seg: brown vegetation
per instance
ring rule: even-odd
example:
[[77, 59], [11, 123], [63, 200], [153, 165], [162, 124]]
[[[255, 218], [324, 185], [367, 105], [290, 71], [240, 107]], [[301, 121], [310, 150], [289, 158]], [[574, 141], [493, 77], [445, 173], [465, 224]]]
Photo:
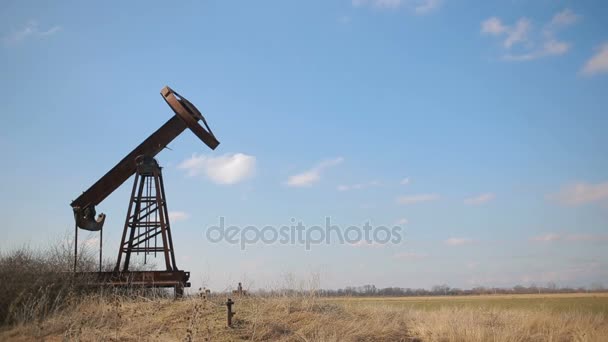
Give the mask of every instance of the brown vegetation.
[[604, 341], [608, 333], [608, 321], [604, 313], [573, 311], [558, 312], [547, 310], [513, 309], [487, 309], [475, 306], [458, 308], [445, 307], [434, 310], [423, 310], [380, 304], [367, 305], [351, 304], [347, 301], [333, 302], [313, 297], [275, 297], [271, 298], [249, 297], [238, 300], [235, 309], [237, 313], [233, 328], [225, 328], [225, 298], [198, 296], [176, 301], [166, 298], [125, 297], [105, 294], [90, 296], [86, 300], [72, 301], [69, 309], [56, 312], [45, 319], [19, 324], [0, 332], [0, 340], [80, 340], [93, 341], [110, 340], [133, 341], [138, 340], [197, 341], [239, 340], [248, 341]]
[[[55, 312], [68, 304], [68, 299], [73, 296], [78, 287], [71, 275], [74, 267], [74, 259], [68, 242], [54, 244], [45, 250], [34, 250], [28, 247], [24, 247], [0, 254], [0, 314], [0, 324], [10, 324], [24, 322], [34, 318], [41, 319]], [[95, 264], [94, 260], [88, 252], [82, 252], [77, 261], [77, 267], [79, 271], [88, 271], [93, 269]]]
[[[100, 341], [104, 340], [123, 341], [155, 340], [174, 341], [416, 341], [605, 341], [608, 334], [608, 318], [604, 309], [607, 296], [599, 294], [560, 294], [545, 296], [521, 295], [429, 297], [347, 297], [331, 298], [319, 297], [318, 291], [304, 289], [318, 287], [318, 278], [300, 286], [292, 279], [288, 287], [295, 290], [270, 291], [263, 296], [237, 296], [235, 308], [236, 314], [232, 328], [226, 328], [225, 295], [208, 296], [205, 292], [178, 301], [151, 291], [82, 288], [69, 273], [73, 260], [67, 248], [56, 248], [38, 254], [24, 248], [0, 255], [0, 317], [4, 323], [0, 328], [0, 340], [33, 341], [54, 341], [67, 340]], [[94, 268], [94, 259], [83, 259], [78, 263], [81, 270]], [[572, 306], [589, 300], [597, 302], [597, 306]]]

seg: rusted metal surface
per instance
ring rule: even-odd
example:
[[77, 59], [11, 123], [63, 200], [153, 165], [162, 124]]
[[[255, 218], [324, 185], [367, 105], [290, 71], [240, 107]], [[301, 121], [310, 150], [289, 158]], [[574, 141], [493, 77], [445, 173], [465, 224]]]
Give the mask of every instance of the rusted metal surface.
[[[101, 214], [95, 219], [95, 207], [128, 179], [132, 175], [136, 172], [136, 164], [135, 160], [138, 156], [143, 155], [154, 157], [182, 132], [188, 128], [208, 146], [213, 150], [220, 144], [209, 128], [204, 118], [194, 105], [168, 87], [164, 87], [161, 91], [161, 95], [176, 114], [132, 151], [87, 190], [71, 203], [77, 226], [85, 230], [98, 231], [102, 229], [105, 219], [105, 215]], [[204, 127], [199, 124], [199, 120], [203, 121]]]
[[227, 308], [227, 327], [232, 327], [232, 320], [233, 316], [237, 313], [232, 311], [232, 307], [235, 303], [233, 302], [231, 298], [228, 298], [226, 303], [225, 304]]
[[[128, 179], [132, 175], [136, 172], [136, 158], [141, 155], [155, 156], [157, 154], [187, 128], [185, 124], [178, 116], [172, 116], [164, 125], [151, 135], [131, 152], [79, 197], [71, 203], [75, 213], [76, 221], [79, 227], [83, 229], [96, 231], [101, 229], [103, 225], [103, 220], [97, 224], [93, 223], [95, 207]], [[85, 214], [87, 210], [93, 211], [93, 215], [83, 216], [79, 215]]]
[[121, 287], [126, 287], [130, 286], [135, 287], [181, 287], [181, 289], [192, 286], [189, 282], [190, 272], [178, 270], [176, 271], [140, 271], [118, 272], [105, 272], [85, 273], [79, 274], [90, 279], [89, 285], [101, 286], [105, 285]]
[[[167, 86], [160, 91], [163, 98], [173, 111], [175, 115], [134, 149], [115, 166], [71, 203], [75, 218], [74, 273], [78, 275], [76, 268], [77, 262], [77, 244], [78, 228], [93, 231], [100, 231], [100, 273], [86, 273], [87, 278], [93, 276], [92, 285], [163, 287], [174, 287], [176, 296], [182, 296], [186, 287], [190, 287], [189, 278], [191, 273], [177, 269], [169, 221], [167, 204], [161, 170], [154, 157], [187, 128], [212, 149], [220, 145], [202, 115], [194, 105]], [[96, 206], [120, 186], [133, 174], [137, 174], [133, 186], [116, 266], [114, 272], [101, 272], [102, 231], [106, 216], [102, 213], [96, 218]], [[144, 253], [144, 263], [149, 254], [160, 252], [164, 255], [166, 271], [129, 271], [131, 253]], [[123, 255], [124, 263], [121, 270]], [[159, 245], [159, 236], [162, 241]]]
[[132, 253], [144, 253], [144, 264], [149, 254], [163, 253], [166, 271], [178, 270], [175, 258], [167, 206], [161, 169], [154, 158], [147, 156], [139, 156], [137, 163], [137, 169], [123, 231], [116, 265], [114, 271], [118, 272], [121, 267], [122, 258], [124, 254], [123, 272], [128, 272]]
[[[173, 110], [184, 122], [200, 140], [212, 149], [214, 149], [219, 145], [219, 141], [215, 137], [212, 132], [205, 119], [197, 108], [184, 98], [167, 86], [161, 90], [161, 94], [167, 103]], [[198, 124], [198, 120], [202, 121], [205, 127]]]

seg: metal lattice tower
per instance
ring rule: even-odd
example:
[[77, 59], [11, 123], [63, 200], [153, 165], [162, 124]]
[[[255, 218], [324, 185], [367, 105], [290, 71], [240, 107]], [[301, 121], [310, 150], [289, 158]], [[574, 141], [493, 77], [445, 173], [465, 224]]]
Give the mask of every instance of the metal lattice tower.
[[122, 267], [123, 272], [128, 271], [132, 253], [144, 253], [144, 264], [147, 260], [148, 255], [162, 253], [164, 257], [167, 271], [178, 270], [175, 258], [163, 181], [161, 169], [156, 160], [149, 156], [139, 156], [136, 161], [137, 169], [131, 195], [115, 271], [119, 271], [124, 253], [124, 263]]

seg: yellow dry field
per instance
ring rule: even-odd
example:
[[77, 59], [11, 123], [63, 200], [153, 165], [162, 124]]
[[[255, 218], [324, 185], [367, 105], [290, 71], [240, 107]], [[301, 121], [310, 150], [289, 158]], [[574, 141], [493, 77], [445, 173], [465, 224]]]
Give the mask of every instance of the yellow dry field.
[[180, 300], [99, 296], [76, 302], [64, 310], [41, 321], [23, 323], [0, 331], [0, 340], [31, 341], [297, 341], [540, 341], [608, 341], [607, 294], [568, 294], [564, 295], [537, 295], [445, 297], [371, 298], [320, 298], [312, 297], [234, 298], [236, 315], [232, 329], [225, 326], [226, 310], [221, 297], [206, 298], [195, 296]]
[[360, 297], [336, 298], [329, 300], [336, 303], [344, 303], [360, 305], [386, 305], [412, 309], [431, 310], [441, 308], [473, 308], [496, 309], [522, 309], [557, 312], [577, 312], [600, 313], [608, 315], [608, 293], [569, 293], [567, 294], [544, 294], [496, 295], [456, 296], [403, 297]]

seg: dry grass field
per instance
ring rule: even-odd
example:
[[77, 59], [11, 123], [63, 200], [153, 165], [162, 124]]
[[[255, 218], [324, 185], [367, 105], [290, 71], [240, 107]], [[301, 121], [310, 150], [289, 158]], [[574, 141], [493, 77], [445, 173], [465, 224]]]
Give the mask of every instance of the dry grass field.
[[62, 309], [42, 320], [25, 320], [0, 330], [0, 340], [29, 341], [63, 341], [67, 340], [98, 341], [355, 341], [608, 341], [608, 294], [566, 294], [562, 295], [528, 295], [500, 296], [375, 298], [318, 298], [313, 296], [260, 298], [256, 297], [236, 298], [234, 327], [225, 328], [225, 297], [215, 296], [208, 298], [194, 296], [175, 301], [171, 299], [98, 295], [90, 296], [83, 300], [74, 300]]
[[562, 294], [528, 294], [506, 295], [452, 296], [402, 297], [371, 297], [337, 298], [330, 300], [336, 303], [347, 303], [353, 305], [383, 305], [420, 310], [429, 310], [441, 308], [469, 308], [473, 307], [483, 309], [523, 309], [554, 312], [575, 312], [602, 313], [608, 316], [608, 293], [566, 293]]

